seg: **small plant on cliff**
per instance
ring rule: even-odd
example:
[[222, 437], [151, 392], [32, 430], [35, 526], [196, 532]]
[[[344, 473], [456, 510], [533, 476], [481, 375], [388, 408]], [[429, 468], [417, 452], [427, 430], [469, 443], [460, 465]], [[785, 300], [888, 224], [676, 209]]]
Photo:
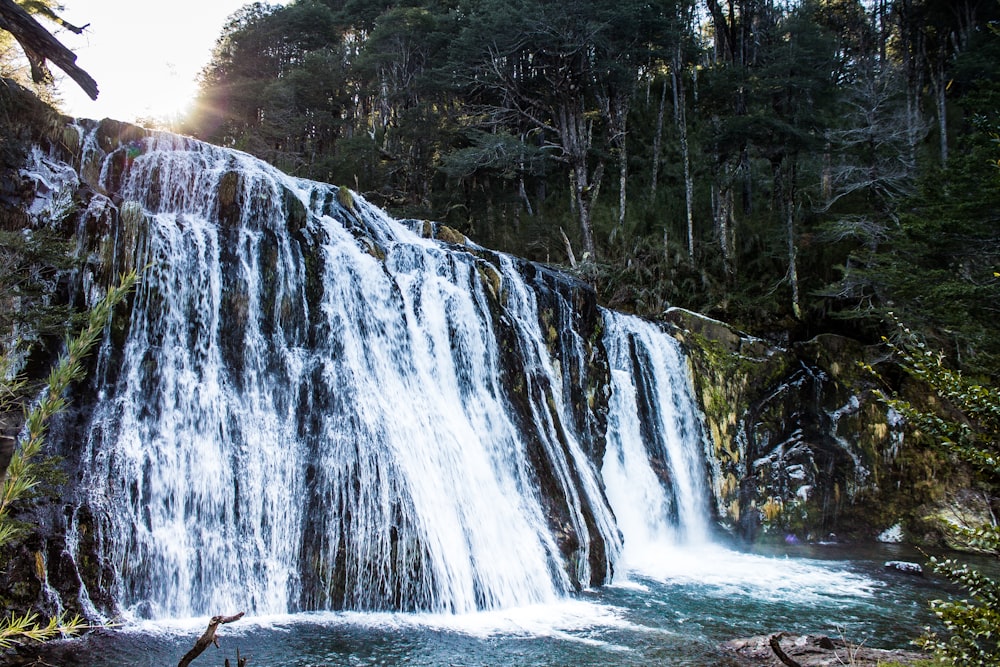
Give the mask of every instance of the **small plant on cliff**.
[[[928, 349], [907, 329], [900, 327], [899, 342], [886, 341], [905, 371], [928, 386], [940, 402], [935, 410], [921, 408], [895, 394], [880, 397], [908, 420], [910, 424], [937, 447], [967, 463], [978, 472], [986, 491], [994, 497], [1000, 486], [1000, 390], [979, 384], [944, 366], [943, 356]], [[916, 643], [933, 652], [940, 663], [964, 666], [1000, 666], [1000, 583], [960, 560], [931, 558], [933, 569], [961, 587], [969, 596], [959, 600], [933, 600], [930, 605], [948, 632], [943, 637], [929, 630]], [[983, 525], [956, 525], [951, 527], [955, 537], [972, 550], [1000, 559], [1000, 527], [994, 521]]]
[[[9, 544], [20, 536], [26, 527], [12, 517], [17, 502], [26, 500], [41, 482], [45, 461], [41, 454], [49, 420], [67, 406], [65, 392], [71, 383], [82, 379], [85, 373], [84, 360], [99, 339], [115, 306], [121, 302], [131, 290], [137, 279], [137, 274], [133, 272], [122, 276], [118, 284], [111, 287], [100, 301], [89, 311], [86, 324], [76, 336], [67, 340], [64, 351], [48, 376], [43, 397], [27, 413], [25, 421], [25, 436], [10, 454], [10, 460], [0, 471], [2, 490], [0, 497], [0, 547]], [[80, 617], [68, 618], [62, 615], [39, 622], [35, 613], [25, 612], [0, 619], [0, 649], [26, 641], [41, 641], [81, 631], [89, 627]], [[0, 412], [5, 413], [15, 408], [22, 399], [26, 385], [24, 378], [12, 372], [14, 364], [5, 350], [0, 357]]]

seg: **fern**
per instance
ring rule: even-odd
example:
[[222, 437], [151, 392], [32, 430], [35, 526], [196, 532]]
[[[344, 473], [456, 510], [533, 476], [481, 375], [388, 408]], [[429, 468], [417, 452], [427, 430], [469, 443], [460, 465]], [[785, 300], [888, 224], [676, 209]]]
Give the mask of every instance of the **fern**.
[[12, 613], [9, 617], [0, 621], [0, 649], [5, 649], [30, 642], [42, 642], [74, 635], [94, 627], [86, 622], [78, 615], [67, 618], [65, 614], [53, 617], [44, 622], [40, 622], [36, 613], [28, 612], [20, 615]]
[[[85, 372], [83, 361], [100, 337], [113, 309], [131, 290], [137, 279], [137, 274], [133, 272], [121, 277], [118, 285], [111, 287], [105, 295], [89, 312], [86, 325], [77, 336], [67, 340], [65, 351], [51, 371], [47, 380], [45, 396], [28, 414], [25, 422], [27, 434], [20, 446], [15, 452], [7, 468], [0, 497], [0, 547], [19, 535], [20, 531], [9, 519], [12, 503], [25, 497], [42, 482], [39, 475], [40, 465], [39, 458], [50, 419], [66, 407], [65, 391], [72, 382], [82, 379]], [[17, 378], [9, 383], [4, 379], [0, 396], [10, 396], [15, 389], [23, 385], [23, 379]], [[11, 364], [6, 357], [0, 364], [0, 369]]]

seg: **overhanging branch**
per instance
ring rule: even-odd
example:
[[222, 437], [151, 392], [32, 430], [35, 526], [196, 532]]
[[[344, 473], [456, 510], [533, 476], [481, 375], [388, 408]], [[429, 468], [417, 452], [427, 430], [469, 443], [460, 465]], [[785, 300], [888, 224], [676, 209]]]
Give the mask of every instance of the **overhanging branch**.
[[[98, 88], [96, 81], [85, 71], [76, 64], [76, 55], [53, 36], [26, 11], [12, 0], [0, 0], [0, 28], [12, 34], [21, 46], [30, 64], [33, 80], [37, 83], [43, 82], [51, 76], [45, 61], [50, 61], [77, 83], [91, 99], [97, 100]], [[83, 30], [60, 21], [62, 25], [75, 32]]]

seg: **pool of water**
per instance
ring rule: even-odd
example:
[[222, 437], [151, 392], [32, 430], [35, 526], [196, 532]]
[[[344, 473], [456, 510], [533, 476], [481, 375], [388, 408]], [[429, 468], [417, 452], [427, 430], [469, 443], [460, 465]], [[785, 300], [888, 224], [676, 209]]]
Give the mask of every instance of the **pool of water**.
[[[192, 664], [221, 666], [227, 657], [235, 665], [236, 650], [251, 657], [251, 667], [321, 667], [375, 665], [453, 666], [520, 665], [591, 665], [605, 667], [633, 665], [733, 665], [719, 644], [729, 639], [779, 631], [827, 634], [871, 647], [903, 648], [933, 620], [926, 601], [951, 593], [946, 583], [932, 576], [907, 575], [884, 569], [885, 560], [924, 561], [923, 555], [890, 545], [862, 549], [839, 545], [797, 546], [746, 553], [715, 546], [654, 550], [629, 564], [630, 571], [613, 585], [550, 605], [456, 616], [386, 613], [318, 613], [246, 618], [219, 628], [220, 648], [210, 647]], [[98, 667], [175, 665], [207, 625], [207, 618], [165, 621], [125, 621], [120, 627], [47, 647], [42, 659], [53, 665]], [[220, 609], [219, 614], [232, 614], [239, 610]]]

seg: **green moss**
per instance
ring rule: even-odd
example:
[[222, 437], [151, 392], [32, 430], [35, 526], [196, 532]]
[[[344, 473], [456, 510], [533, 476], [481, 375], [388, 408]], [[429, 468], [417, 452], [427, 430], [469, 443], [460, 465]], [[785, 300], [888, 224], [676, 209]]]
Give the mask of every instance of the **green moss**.
[[438, 224], [436, 238], [447, 243], [462, 245], [467, 244], [467, 239], [464, 235], [450, 227]]
[[356, 213], [355, 204], [353, 194], [350, 189], [343, 185], [338, 188], [337, 195], [337, 199], [341, 206], [349, 212]]
[[375, 240], [368, 236], [355, 234], [359, 243], [363, 246], [363, 250], [368, 254], [381, 262], [385, 260], [386, 256], [385, 250], [376, 243]]
[[66, 150], [73, 156], [76, 157], [79, 155], [80, 147], [80, 135], [76, 128], [72, 126], [67, 125], [62, 128], [61, 137], [61, 143]]
[[238, 172], [232, 171], [227, 171], [221, 178], [219, 182], [218, 193], [218, 198], [221, 206], [230, 206], [235, 203], [240, 179]]
[[505, 303], [506, 297], [502, 287], [502, 278], [499, 272], [491, 265], [481, 262], [477, 264], [477, 272], [487, 291], [501, 305]]
[[240, 223], [242, 214], [239, 194], [242, 187], [242, 179], [239, 173], [235, 171], [227, 171], [220, 179], [217, 194], [219, 207], [218, 216], [221, 226], [230, 228], [237, 227]]
[[290, 190], [286, 188], [283, 191], [284, 207], [289, 231], [293, 233], [301, 231], [306, 225], [308, 221], [308, 214], [305, 206], [299, 198]]

